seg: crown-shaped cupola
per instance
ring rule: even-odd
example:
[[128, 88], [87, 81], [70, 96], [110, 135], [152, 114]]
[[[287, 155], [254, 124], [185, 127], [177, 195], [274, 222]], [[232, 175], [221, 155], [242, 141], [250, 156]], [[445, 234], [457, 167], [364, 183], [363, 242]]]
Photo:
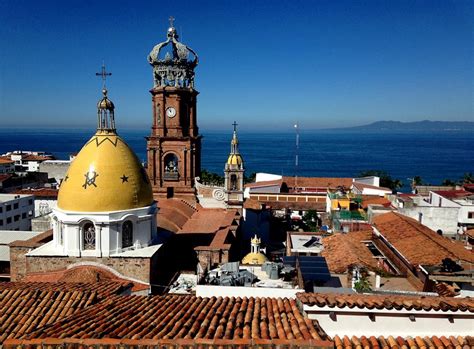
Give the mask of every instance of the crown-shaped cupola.
[[194, 69], [198, 63], [198, 57], [194, 50], [182, 43], [178, 41], [179, 36], [173, 24], [174, 18], [170, 16], [170, 26], [167, 31], [167, 40], [156, 45], [152, 50], [148, 56], [148, 60], [153, 69], [154, 83], [154, 87], [158, 87], [169, 86], [185, 88], [194, 88]]

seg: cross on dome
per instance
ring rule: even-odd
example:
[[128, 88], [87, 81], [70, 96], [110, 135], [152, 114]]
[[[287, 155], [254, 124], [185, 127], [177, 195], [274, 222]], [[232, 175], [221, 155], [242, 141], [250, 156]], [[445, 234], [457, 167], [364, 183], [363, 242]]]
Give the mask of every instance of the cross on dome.
[[106, 89], [106, 80], [107, 76], [111, 76], [113, 74], [111, 73], [106, 71], [105, 63], [103, 62], [100, 73], [96, 73], [96, 76], [101, 76], [103, 83], [103, 89]]

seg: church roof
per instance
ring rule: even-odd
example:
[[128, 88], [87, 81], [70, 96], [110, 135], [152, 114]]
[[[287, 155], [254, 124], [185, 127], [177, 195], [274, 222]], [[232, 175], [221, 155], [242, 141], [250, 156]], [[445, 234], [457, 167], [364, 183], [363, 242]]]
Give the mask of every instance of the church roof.
[[105, 212], [126, 210], [148, 206], [153, 203], [152, 189], [146, 173], [135, 154], [120, 136], [112, 132], [98, 131], [84, 146], [77, 156], [72, 162], [67, 174], [60, 187], [58, 195], [58, 208], [65, 211], [84, 212]]

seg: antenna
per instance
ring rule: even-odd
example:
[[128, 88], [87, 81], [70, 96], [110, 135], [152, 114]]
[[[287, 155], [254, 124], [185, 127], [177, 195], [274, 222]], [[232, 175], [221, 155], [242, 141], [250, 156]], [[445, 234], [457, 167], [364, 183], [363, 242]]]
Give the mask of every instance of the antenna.
[[299, 126], [297, 121], [294, 126], [296, 135], [295, 144], [295, 189], [297, 188], [298, 174], [299, 158], [298, 160], [299, 152]]

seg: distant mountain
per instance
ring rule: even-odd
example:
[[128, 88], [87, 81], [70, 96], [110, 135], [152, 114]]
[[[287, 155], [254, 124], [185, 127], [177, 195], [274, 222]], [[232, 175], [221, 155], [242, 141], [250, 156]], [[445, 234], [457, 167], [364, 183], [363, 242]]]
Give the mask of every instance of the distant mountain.
[[459, 122], [455, 121], [433, 121], [426, 120], [422, 121], [412, 122], [388, 121], [380, 121], [365, 125], [353, 127], [326, 129], [329, 131], [337, 130], [338, 131], [352, 131], [395, 132], [400, 131], [415, 132], [429, 132], [438, 131], [455, 132], [460, 131], [464, 132], [469, 131], [474, 131], [474, 122], [463, 121]]

